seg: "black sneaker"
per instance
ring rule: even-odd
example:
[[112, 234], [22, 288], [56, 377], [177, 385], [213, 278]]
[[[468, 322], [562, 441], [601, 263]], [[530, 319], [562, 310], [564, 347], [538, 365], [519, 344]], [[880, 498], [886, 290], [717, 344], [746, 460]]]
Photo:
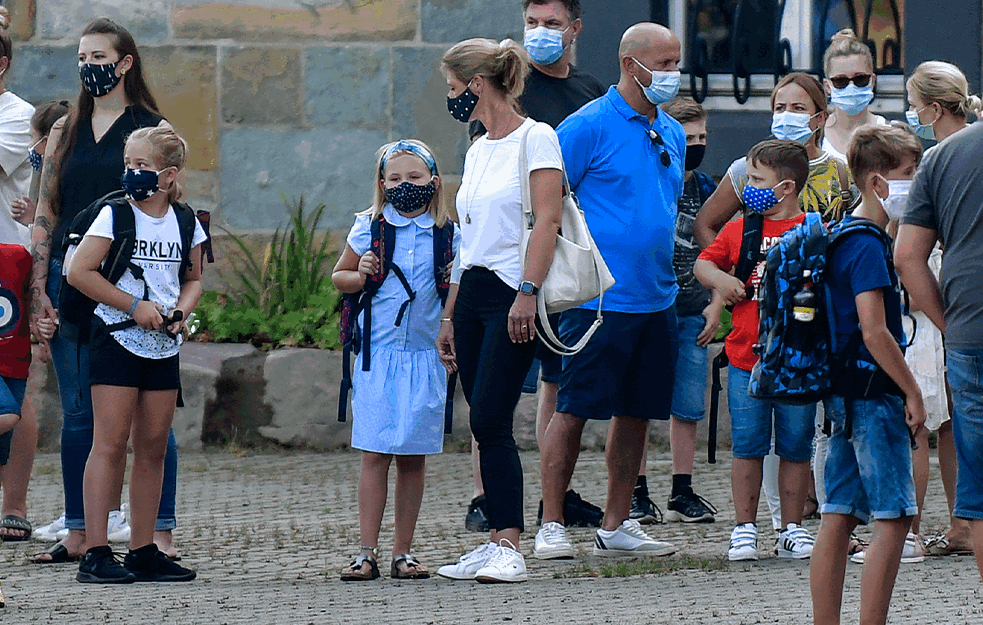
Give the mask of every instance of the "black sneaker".
[[138, 582], [185, 582], [195, 580], [196, 572], [181, 566], [171, 560], [157, 548], [156, 543], [152, 543], [136, 550], [129, 550], [124, 559], [124, 568], [134, 575], [134, 580]]
[[671, 498], [668, 503], [668, 508], [665, 518], [667, 522], [702, 523], [711, 523], [715, 521], [714, 515], [718, 510], [704, 498], [691, 491], [687, 494], [679, 495]]
[[568, 527], [589, 527], [600, 528], [603, 518], [603, 510], [599, 507], [588, 502], [572, 489], [566, 492], [564, 500], [564, 525]]
[[663, 522], [663, 514], [660, 508], [651, 500], [646, 492], [641, 492], [637, 489], [633, 491], [631, 510], [630, 509], [629, 518], [636, 521], [640, 524], [646, 525], [651, 524], [659, 524]]
[[476, 532], [487, 532], [490, 530], [486, 507], [486, 496], [483, 494], [474, 498], [469, 505], [465, 521], [465, 526], [466, 530]]
[[100, 546], [88, 549], [79, 564], [79, 570], [76, 577], [77, 581], [81, 583], [122, 584], [134, 583], [137, 578], [119, 562], [118, 557], [109, 546]]

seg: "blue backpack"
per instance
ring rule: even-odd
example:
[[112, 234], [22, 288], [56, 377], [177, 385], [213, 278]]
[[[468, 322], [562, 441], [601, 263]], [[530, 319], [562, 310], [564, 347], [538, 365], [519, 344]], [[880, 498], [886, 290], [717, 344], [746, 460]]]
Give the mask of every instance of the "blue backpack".
[[[859, 327], [854, 329], [845, 345], [836, 345], [837, 332], [831, 306], [831, 295], [825, 279], [826, 262], [838, 244], [854, 233], [865, 232], [874, 235], [884, 244], [884, 254], [894, 290], [899, 288], [891, 253], [891, 240], [885, 231], [869, 220], [855, 219], [826, 226], [818, 213], [807, 213], [803, 224], [787, 232], [768, 250], [764, 274], [759, 289], [759, 341], [753, 348], [759, 359], [752, 370], [749, 388], [750, 397], [782, 404], [801, 405], [813, 403], [832, 394], [850, 398], [869, 398], [885, 393], [901, 395], [900, 390], [870, 357], [861, 355], [863, 340]], [[796, 321], [792, 298], [808, 285], [816, 296], [815, 317], [809, 322]]]

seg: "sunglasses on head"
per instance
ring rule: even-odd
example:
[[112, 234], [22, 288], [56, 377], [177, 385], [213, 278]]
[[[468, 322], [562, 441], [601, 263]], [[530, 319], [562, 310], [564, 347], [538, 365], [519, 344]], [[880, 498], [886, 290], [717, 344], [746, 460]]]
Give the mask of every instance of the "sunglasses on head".
[[653, 129], [649, 129], [648, 135], [654, 145], [658, 145], [661, 149], [660, 160], [663, 165], [668, 168], [671, 164], [671, 157], [665, 148], [664, 141], [659, 133]]
[[872, 75], [868, 73], [864, 73], [860, 74], [857, 74], [851, 77], [843, 76], [830, 77], [829, 80], [833, 87], [837, 89], [844, 89], [851, 82], [858, 87], [865, 87], [869, 85], [871, 80]]

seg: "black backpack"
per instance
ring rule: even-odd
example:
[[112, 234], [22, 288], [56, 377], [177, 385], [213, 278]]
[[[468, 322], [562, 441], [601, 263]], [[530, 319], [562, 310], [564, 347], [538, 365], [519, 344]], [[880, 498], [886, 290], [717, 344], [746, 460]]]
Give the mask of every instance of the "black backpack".
[[[370, 228], [371, 238], [370, 248], [381, 261], [381, 272], [367, 277], [363, 290], [343, 296], [339, 329], [339, 341], [343, 347], [343, 368], [338, 413], [338, 422], [346, 421], [348, 394], [352, 387], [351, 370], [351, 355], [362, 353], [362, 371], [369, 371], [371, 364], [371, 351], [370, 344], [372, 301], [391, 271], [401, 283], [407, 295], [407, 299], [402, 305], [393, 324], [399, 326], [410, 302], [414, 300], [415, 296], [401, 268], [393, 262], [396, 231], [381, 215], [372, 221]], [[434, 273], [436, 288], [442, 307], [446, 302], [450, 286], [450, 273], [447, 268], [454, 259], [453, 243], [454, 223], [449, 221], [443, 227], [433, 226], [433, 243]], [[456, 373], [449, 377], [447, 402], [445, 408], [445, 432], [450, 433], [452, 421], [453, 393], [456, 382]], [[363, 312], [367, 331], [358, 325], [358, 316]]]
[[[61, 243], [66, 265], [72, 252], [80, 243], [94, 220], [105, 206], [110, 206], [113, 212], [113, 240], [100, 272], [114, 286], [128, 269], [139, 280], [144, 281], [144, 300], [149, 299], [149, 290], [144, 279], [142, 268], [131, 262], [136, 242], [134, 211], [120, 189], [98, 199], [76, 215], [65, 234]], [[87, 344], [90, 337], [96, 302], [63, 280], [58, 296], [59, 334]], [[181, 240], [181, 260], [178, 274], [182, 281], [186, 271], [192, 266], [191, 251], [195, 228], [196, 213], [186, 204], [177, 202], [172, 204], [177, 216]], [[137, 325], [133, 318], [107, 327], [107, 331], [112, 332]]]

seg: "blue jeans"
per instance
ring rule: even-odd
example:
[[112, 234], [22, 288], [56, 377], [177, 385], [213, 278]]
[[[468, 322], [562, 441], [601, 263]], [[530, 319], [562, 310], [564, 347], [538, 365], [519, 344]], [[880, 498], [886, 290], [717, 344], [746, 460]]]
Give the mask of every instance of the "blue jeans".
[[[93, 412], [89, 380], [89, 356], [87, 343], [67, 338], [56, 332], [50, 343], [51, 352], [57, 380], [63, 413], [63, 420], [61, 440], [61, 455], [65, 502], [66, 526], [70, 529], [84, 529], [83, 477], [86, 463], [93, 443]], [[176, 528], [175, 506], [177, 474], [177, 447], [172, 430], [169, 435], [166, 455], [161, 497], [155, 529], [159, 532]], [[52, 257], [46, 285], [46, 292], [56, 309], [62, 277], [62, 258]]]
[[952, 391], [953, 406], [952, 425], [958, 465], [956, 499], [953, 516], [966, 519], [983, 519], [983, 350], [964, 351], [946, 348], [946, 357], [948, 378]]
[[772, 441], [772, 426], [774, 425], [775, 452], [780, 458], [793, 462], [807, 462], [811, 459], [816, 404], [801, 406], [784, 405], [752, 398], [747, 392], [751, 373], [730, 365], [728, 369], [728, 405], [731, 418], [733, 457], [744, 459], [761, 459], [768, 455]]
[[701, 314], [678, 317], [679, 346], [671, 408], [671, 414], [681, 420], [693, 422], [702, 420], [705, 415], [705, 405], [707, 362], [707, 348], [697, 345], [697, 338], [704, 328], [707, 320]]

